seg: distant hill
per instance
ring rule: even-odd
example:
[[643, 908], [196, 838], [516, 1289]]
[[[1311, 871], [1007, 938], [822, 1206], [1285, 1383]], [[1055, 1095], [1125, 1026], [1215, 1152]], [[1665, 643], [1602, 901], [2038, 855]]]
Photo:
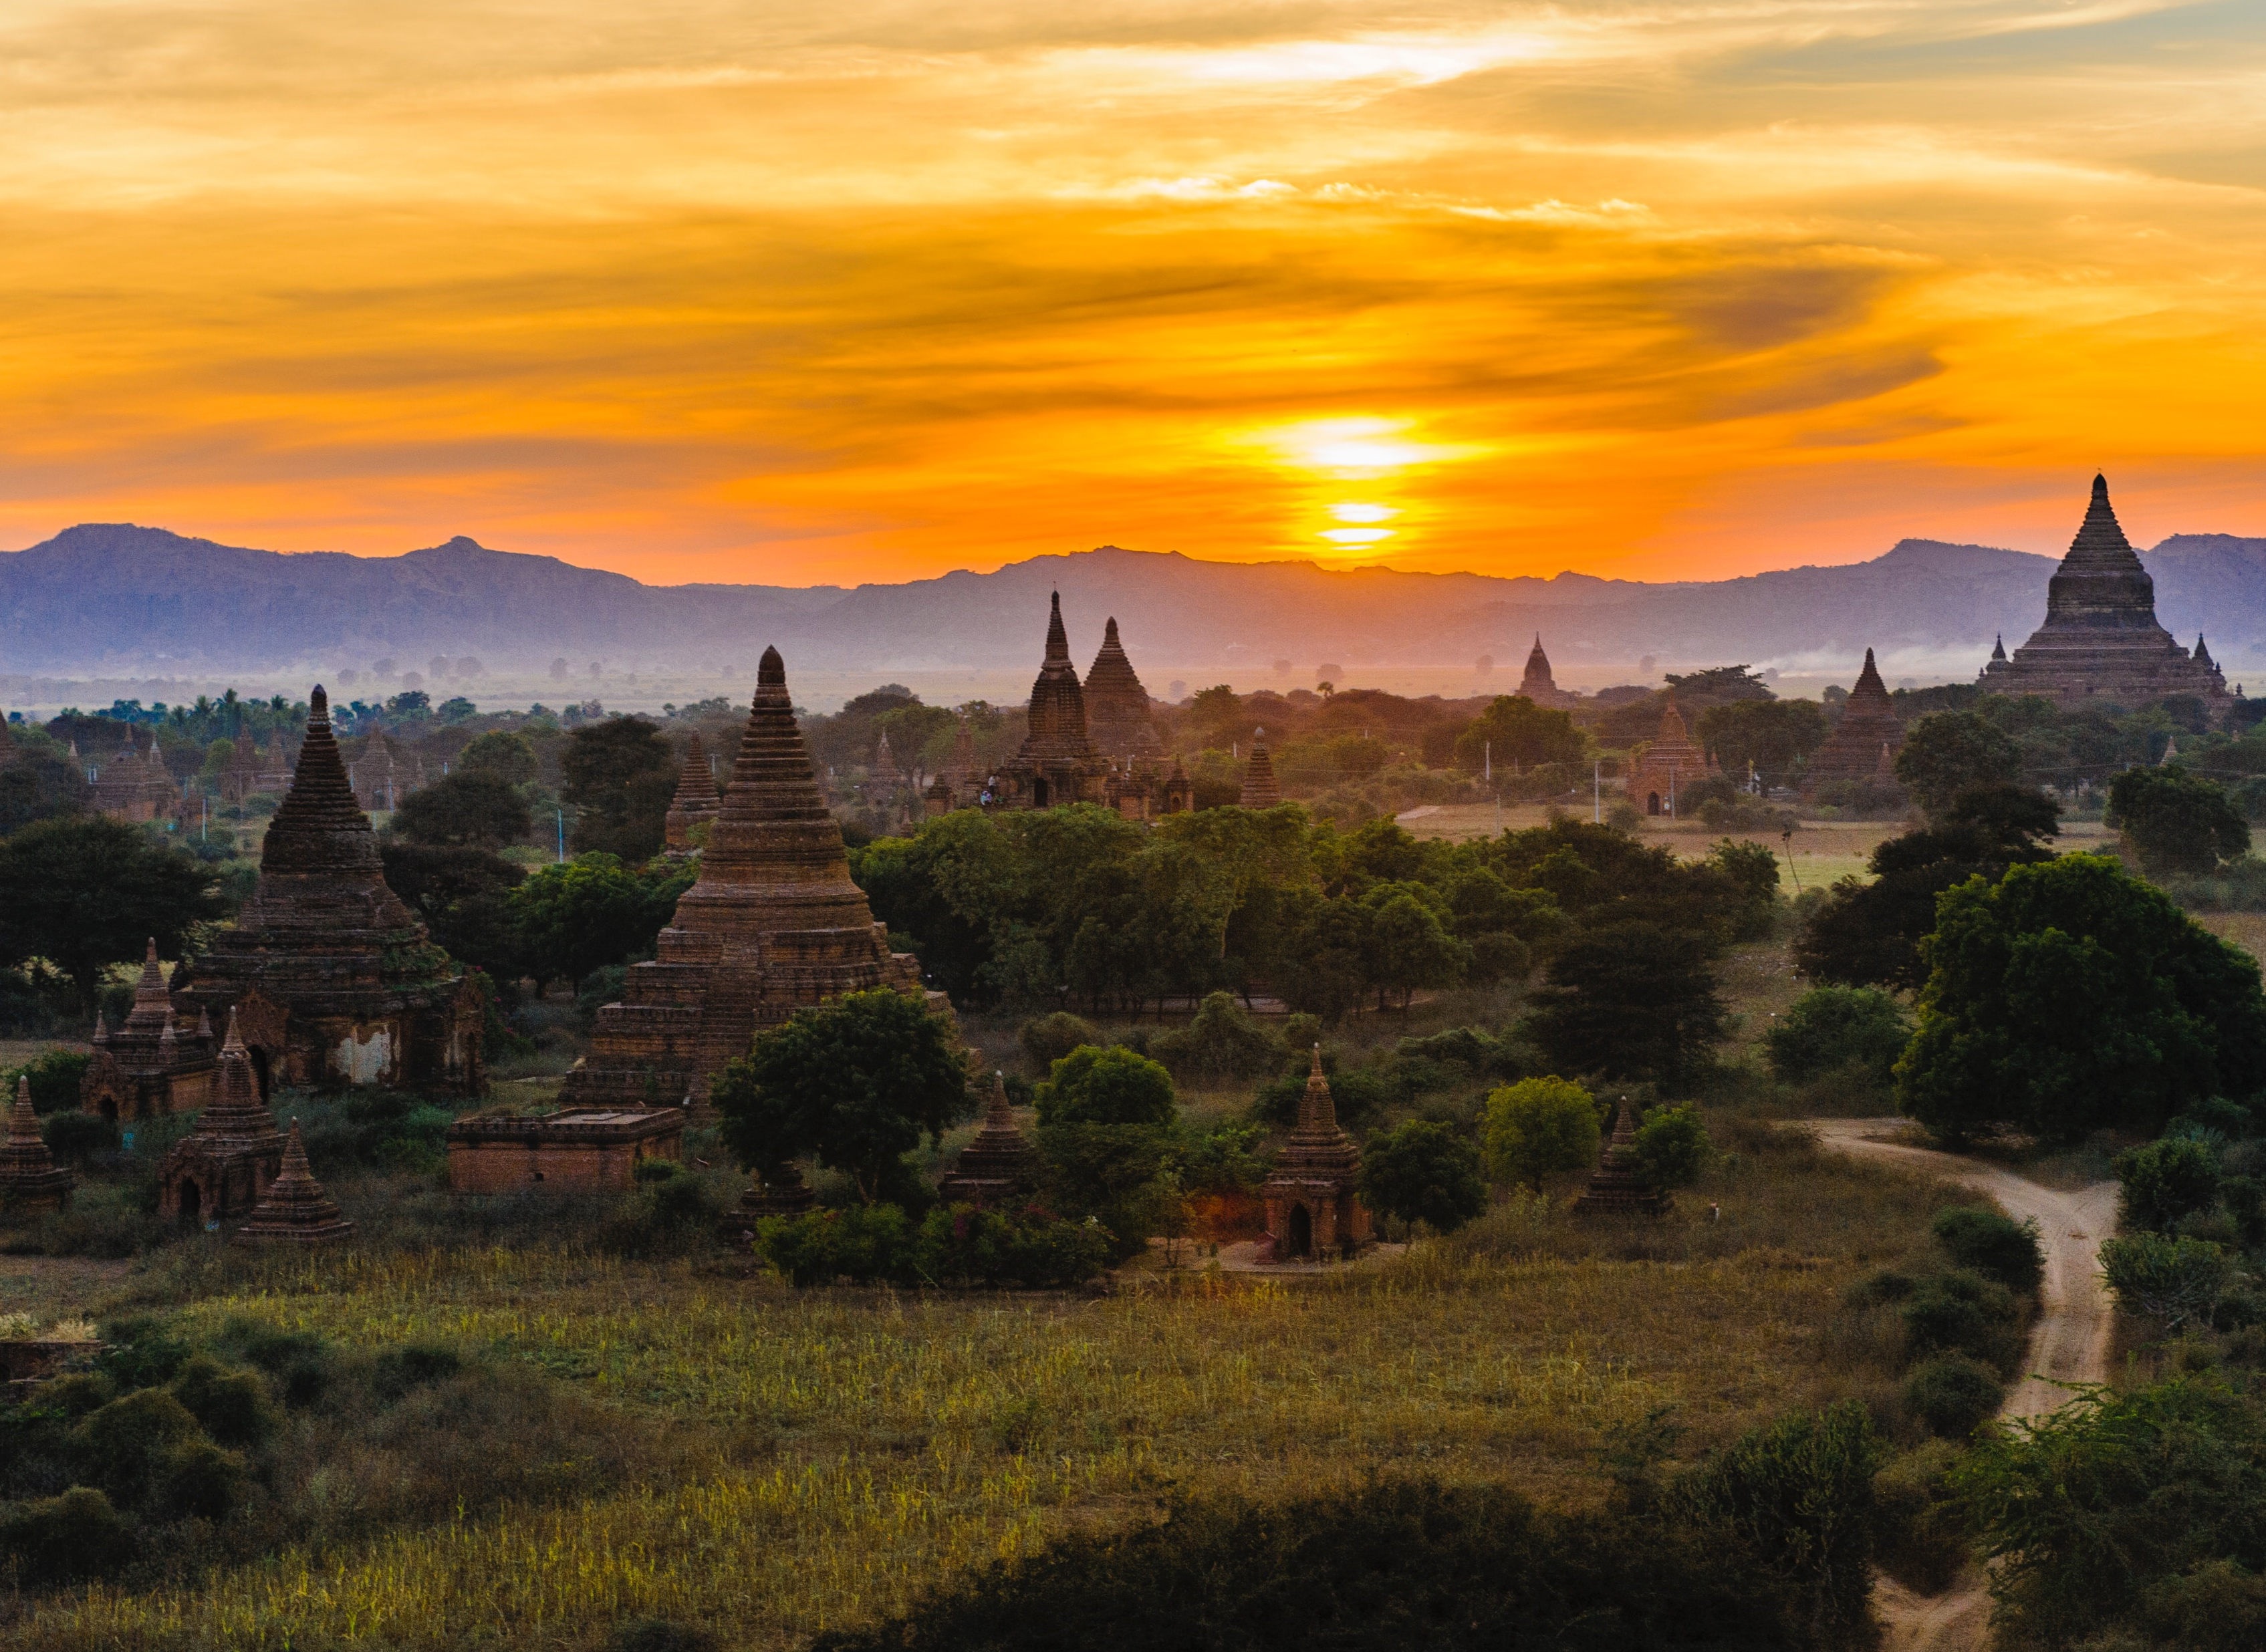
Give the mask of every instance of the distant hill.
[[[1105, 614], [1116, 616], [1137, 659], [1157, 664], [1334, 661], [1351, 666], [1462, 662], [1488, 653], [1515, 671], [1537, 630], [1561, 668], [1656, 657], [1664, 664], [1744, 661], [1787, 666], [1847, 662], [1864, 649], [1980, 662], [1997, 632], [2016, 643], [2041, 619], [2050, 557], [1911, 538], [1868, 563], [1794, 568], [1721, 581], [1648, 584], [1565, 573], [1548, 579], [1327, 569], [1307, 563], [1229, 564], [1109, 547], [904, 584], [806, 588], [719, 585], [659, 587], [546, 558], [492, 551], [464, 537], [395, 558], [261, 552], [128, 524], [84, 524], [0, 559], [0, 674], [207, 672], [251, 668], [364, 666], [390, 654], [410, 670], [435, 654], [478, 656], [491, 670], [540, 671], [555, 657], [743, 671], [773, 641], [801, 666], [847, 670], [991, 666], [1034, 657], [1048, 591], [1061, 589], [1077, 646], [1090, 650]], [[2204, 629], [2218, 657], [2266, 657], [2266, 540], [2182, 534], [2145, 553], [2158, 584], [2160, 616], [2184, 640]]]

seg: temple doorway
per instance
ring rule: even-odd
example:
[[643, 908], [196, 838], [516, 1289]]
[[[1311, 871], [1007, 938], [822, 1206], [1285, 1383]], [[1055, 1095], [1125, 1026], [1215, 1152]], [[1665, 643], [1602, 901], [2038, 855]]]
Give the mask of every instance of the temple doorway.
[[1663, 813], [1662, 799], [1657, 792], [1648, 793], [1647, 803], [1647, 812], [1648, 815], [1658, 816]]
[[257, 1097], [265, 1105], [270, 1099], [269, 1060], [266, 1050], [256, 1046], [248, 1047], [247, 1052], [255, 1080]]
[[202, 1226], [201, 1213], [201, 1193], [199, 1185], [193, 1180], [185, 1180], [181, 1188], [179, 1208], [181, 1223], [186, 1226], [199, 1227]]
[[1288, 1254], [1292, 1257], [1304, 1258], [1311, 1255], [1312, 1249], [1312, 1219], [1306, 1207], [1302, 1203], [1292, 1205], [1288, 1217], [1286, 1239]]
[[1043, 808], [1049, 806], [1049, 784], [1044, 778], [1039, 778], [1033, 780], [1033, 802], [1034, 808]]

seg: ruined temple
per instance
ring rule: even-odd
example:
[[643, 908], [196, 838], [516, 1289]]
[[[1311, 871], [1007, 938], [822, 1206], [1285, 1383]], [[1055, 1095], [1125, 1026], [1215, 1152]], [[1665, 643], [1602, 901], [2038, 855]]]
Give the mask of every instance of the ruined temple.
[[1679, 793], [1692, 783], [1720, 772], [1716, 764], [1691, 739], [1672, 697], [1665, 702], [1659, 734], [1633, 764], [1626, 783], [1626, 795], [1636, 808], [1648, 815], [1674, 815]]
[[1264, 729], [1254, 730], [1254, 742], [1242, 782], [1239, 800], [1240, 806], [1246, 808], [1261, 809], [1273, 808], [1283, 801], [1280, 787], [1264, 738]]
[[1804, 799], [1813, 796], [1820, 786], [1838, 781], [1874, 781], [1904, 743], [1904, 732], [1892, 700], [1877, 669], [1873, 649], [1867, 649], [1861, 672], [1844, 705], [1840, 720], [1830, 735], [1810, 759], [1803, 777], [1802, 791]]
[[1556, 686], [1550, 664], [1538, 632], [1525, 665], [1518, 693], [1537, 705], [1561, 709], [1572, 702], [1573, 697]]
[[483, 1089], [483, 996], [384, 882], [376, 834], [355, 799], [331, 726], [325, 691], [317, 685], [294, 782], [265, 834], [259, 881], [233, 927], [216, 932], [207, 950], [175, 972], [174, 998], [183, 1010], [234, 1017], [263, 1097], [279, 1084], [337, 1083], [478, 1093]]
[[1083, 694], [1090, 738], [1098, 750], [1132, 767], [1145, 761], [1152, 765], [1164, 749], [1151, 715], [1151, 700], [1121, 643], [1116, 619], [1111, 616], [1106, 622], [1104, 640], [1085, 676]]
[[218, 1047], [208, 1014], [201, 1012], [186, 1031], [181, 1026], [166, 987], [154, 939], [150, 941], [130, 1012], [119, 1030], [110, 1031], [98, 1011], [92, 1056], [81, 1080], [81, 1108], [87, 1113], [124, 1122], [197, 1110], [206, 1105], [213, 1092]]
[[2116, 521], [2104, 477], [2096, 474], [2086, 517], [2049, 585], [2045, 623], [2007, 659], [2001, 641], [1977, 679], [1987, 693], [2044, 696], [2066, 709], [2090, 704], [2136, 707], [2176, 696], [2195, 696], [2216, 719], [2232, 704], [2222, 675], [2198, 637], [2193, 654], [2180, 646], [2155, 618], [2153, 580]]
[[130, 733], [118, 757], [99, 770], [92, 784], [91, 803], [98, 811], [112, 818], [132, 822], [150, 822], [175, 819], [181, 808], [179, 792], [164, 764], [154, 732], [145, 757], [138, 753]]
[[69, 1171], [57, 1166], [40, 1132], [27, 1076], [20, 1073], [4, 1141], [0, 1143], [0, 1207], [14, 1212], [48, 1212], [65, 1209], [76, 1183]]
[[861, 889], [851, 880], [841, 830], [827, 807], [792, 708], [780, 654], [767, 647], [760, 664], [757, 692], [696, 882], [678, 900], [671, 924], [659, 934], [657, 959], [629, 969], [622, 1000], [600, 1010], [591, 1051], [569, 1074], [559, 1097], [563, 1106], [585, 1108], [650, 1107], [705, 1102], [709, 1080], [727, 1062], [746, 1052], [756, 1033], [785, 1021], [796, 1009], [879, 985], [921, 992], [918, 962], [910, 954], [893, 954]]
[[992, 789], [994, 806], [1013, 808], [1041, 808], [1079, 801], [1104, 802], [1111, 765], [1090, 737], [1082, 687], [1071, 659], [1057, 594], [1053, 596], [1042, 667], [1031, 692], [1025, 739], [1016, 753], [998, 765]]
[[353, 791], [362, 809], [372, 812], [390, 812], [397, 808], [398, 797], [413, 789], [406, 771], [398, 764], [391, 743], [381, 732], [371, 735], [350, 771]]
[[1361, 1151], [1339, 1125], [1317, 1044], [1296, 1124], [1261, 1190], [1272, 1257], [1278, 1261], [1324, 1256], [1334, 1251], [1347, 1257], [1371, 1241], [1371, 1217], [1356, 1195]]
[[231, 1240], [235, 1245], [247, 1246], [272, 1244], [309, 1246], [328, 1242], [348, 1236], [355, 1228], [311, 1173], [297, 1121], [293, 1120], [286, 1138], [280, 1169]]
[[940, 1181], [938, 1191], [941, 1201], [998, 1207], [1029, 1192], [1037, 1181], [1038, 1161], [1034, 1148], [1015, 1122], [1002, 1076], [995, 1071], [983, 1127], [958, 1157], [952, 1172]]
[[714, 819], [721, 802], [699, 734], [696, 730], [691, 735], [674, 797], [663, 820], [665, 850], [672, 855], [688, 854], [693, 847], [692, 829]]
[[194, 1129], [166, 1152], [157, 1169], [159, 1214], [164, 1219], [193, 1226], [212, 1225], [249, 1216], [280, 1172], [286, 1142], [259, 1100], [251, 1056], [232, 1016], [219, 1056], [213, 1098], [201, 1114]]
[[1619, 1102], [1613, 1129], [1601, 1148], [1599, 1162], [1583, 1194], [1574, 1202], [1573, 1210], [1579, 1214], [1663, 1214], [1673, 1202], [1667, 1194], [1647, 1187], [1638, 1174], [1634, 1150], [1635, 1120], [1626, 1096]]

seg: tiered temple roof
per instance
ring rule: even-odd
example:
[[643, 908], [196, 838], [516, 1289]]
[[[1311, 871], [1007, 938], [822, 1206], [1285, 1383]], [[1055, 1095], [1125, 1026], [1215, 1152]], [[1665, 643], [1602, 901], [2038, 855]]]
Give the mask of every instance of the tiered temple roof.
[[69, 1171], [56, 1166], [40, 1132], [27, 1077], [20, 1073], [4, 1142], [0, 1142], [0, 1206], [18, 1211], [61, 1210], [68, 1202], [76, 1181]]
[[1525, 665], [1518, 694], [1528, 698], [1539, 706], [1561, 708], [1570, 698], [1555, 684], [1551, 667], [1538, 632]]
[[1042, 668], [1034, 684], [1028, 708], [1027, 735], [1017, 753], [998, 766], [998, 801], [1008, 808], [1031, 808], [1104, 800], [1111, 764], [1090, 738], [1082, 687], [1071, 659], [1057, 593], [1053, 596]]
[[593, 1049], [569, 1075], [559, 1099], [566, 1107], [652, 1107], [704, 1101], [709, 1080], [727, 1062], [746, 1052], [756, 1032], [785, 1021], [795, 1009], [878, 985], [920, 992], [918, 964], [910, 954], [893, 954], [849, 868], [840, 828], [828, 809], [793, 713], [780, 654], [767, 647], [760, 664], [757, 692], [697, 881], [678, 900], [671, 925], [660, 933], [657, 959], [630, 969], [622, 1001], [600, 1010]]
[[154, 939], [150, 939], [129, 1015], [115, 1033], [108, 1029], [98, 1011], [93, 1056], [81, 1080], [81, 1106], [84, 1111], [114, 1120], [131, 1121], [194, 1110], [204, 1106], [212, 1093], [216, 1050], [209, 1018], [201, 1014], [194, 1031], [183, 1032], [167, 990]]
[[2180, 646], [2155, 618], [2153, 580], [2121, 529], [2110, 503], [2105, 478], [2096, 474], [2086, 517], [2049, 585], [2046, 622], [2007, 660], [1994, 654], [1979, 676], [1986, 692], [2047, 697], [2067, 707], [2087, 704], [2135, 707], [2174, 696], [2196, 696], [2216, 716], [2230, 704], [2222, 675], [2198, 639], [2194, 654]]
[[1666, 1194], [1646, 1187], [1636, 1171], [1634, 1117], [1626, 1097], [1619, 1102], [1613, 1129], [1601, 1150], [1599, 1163], [1584, 1193], [1575, 1202], [1574, 1210], [1580, 1214], [1661, 1214], [1669, 1209], [1672, 1202]]
[[1844, 705], [1838, 725], [1811, 758], [1803, 777], [1803, 795], [1812, 795], [1819, 786], [1833, 782], [1876, 779], [1884, 761], [1890, 763], [1904, 742], [1904, 732], [1892, 700], [1877, 669], [1873, 649], [1868, 647], [1860, 674]]
[[1016, 1123], [1001, 1074], [995, 1073], [983, 1127], [958, 1157], [952, 1173], [940, 1181], [938, 1194], [946, 1202], [995, 1206], [1005, 1203], [1029, 1191], [1035, 1183], [1037, 1163], [1035, 1150]]
[[306, 1246], [333, 1241], [350, 1234], [355, 1227], [311, 1173], [297, 1122], [295, 1118], [289, 1128], [279, 1171], [231, 1241], [237, 1245], [287, 1244]]
[[234, 927], [216, 932], [204, 954], [184, 964], [175, 979], [176, 997], [186, 1008], [238, 1012], [242, 1032], [263, 1084], [331, 1082], [442, 1088], [475, 1094], [483, 1087], [481, 996], [384, 881], [376, 838], [354, 794], [329, 720], [326, 695], [319, 684], [311, 691], [310, 722], [292, 786], [271, 822], [263, 844], [260, 875]]
[[665, 846], [670, 852], [687, 853], [693, 847], [691, 836], [693, 828], [705, 821], [713, 822], [721, 802], [699, 735], [696, 730], [691, 735], [676, 792], [664, 820]]
[[1122, 645], [1115, 618], [1107, 619], [1104, 640], [1085, 678], [1083, 696], [1090, 735], [1095, 748], [1114, 759], [1152, 760], [1162, 754], [1162, 742], [1153, 722], [1150, 698]]
[[146, 757], [139, 753], [130, 735], [116, 757], [101, 768], [92, 786], [92, 804], [99, 812], [116, 819], [137, 822], [172, 819], [179, 812], [179, 793], [160, 753], [157, 736], [152, 733]]
[[213, 1098], [199, 1116], [195, 1129], [168, 1151], [158, 1169], [160, 1214], [167, 1219], [194, 1224], [236, 1219], [250, 1214], [281, 1169], [285, 1142], [259, 1099], [250, 1054], [232, 1013], [219, 1056]]
[[1633, 765], [1627, 781], [1627, 795], [1641, 811], [1655, 815], [1674, 813], [1681, 789], [1719, 771], [1716, 764], [1692, 740], [1671, 696], [1665, 703], [1660, 733]]
[[1314, 1046], [1308, 1083], [1301, 1098], [1297, 1125], [1277, 1155], [1273, 1168], [1261, 1192], [1276, 1260], [1322, 1255], [1334, 1250], [1349, 1254], [1371, 1239], [1371, 1217], [1356, 1195], [1361, 1151], [1339, 1125], [1318, 1045]]
[[1240, 806], [1246, 808], [1261, 809], [1273, 808], [1283, 800], [1280, 787], [1264, 738], [1263, 728], [1254, 731], [1253, 746], [1248, 758], [1239, 799]]

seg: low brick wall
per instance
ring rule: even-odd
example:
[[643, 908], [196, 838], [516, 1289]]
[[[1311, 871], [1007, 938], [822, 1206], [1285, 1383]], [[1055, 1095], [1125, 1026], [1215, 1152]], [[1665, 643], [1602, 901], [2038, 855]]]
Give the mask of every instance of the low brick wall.
[[647, 1158], [681, 1160], [683, 1115], [674, 1108], [646, 1112], [568, 1113], [543, 1117], [486, 1116], [460, 1120], [449, 1130], [447, 1141], [451, 1191], [493, 1195], [539, 1188], [569, 1191], [624, 1191], [633, 1186], [636, 1164]]

